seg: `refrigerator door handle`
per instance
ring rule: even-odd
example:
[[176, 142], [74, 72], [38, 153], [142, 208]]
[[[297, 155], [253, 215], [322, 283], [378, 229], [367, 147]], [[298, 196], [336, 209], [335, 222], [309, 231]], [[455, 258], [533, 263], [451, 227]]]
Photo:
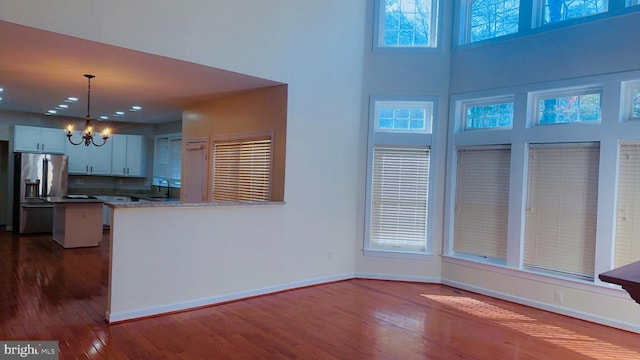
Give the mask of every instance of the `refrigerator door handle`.
[[42, 180], [43, 185], [41, 189], [41, 196], [46, 198], [49, 185], [48, 184], [49, 179], [48, 178], [48, 161], [45, 157], [43, 160], [42, 170], [43, 170]]

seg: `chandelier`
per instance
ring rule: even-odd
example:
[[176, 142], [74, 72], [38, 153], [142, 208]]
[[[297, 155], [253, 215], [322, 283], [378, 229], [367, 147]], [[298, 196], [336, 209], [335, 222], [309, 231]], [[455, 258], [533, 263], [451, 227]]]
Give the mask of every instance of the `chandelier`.
[[89, 74], [83, 74], [88, 80], [87, 110], [87, 114], [85, 117], [85, 121], [84, 130], [82, 134], [82, 137], [77, 143], [72, 140], [73, 132], [73, 125], [68, 125], [65, 131], [67, 137], [69, 141], [72, 145], [79, 145], [84, 144], [86, 147], [92, 144], [97, 147], [105, 145], [110, 135], [110, 131], [109, 128], [106, 128], [100, 133], [103, 141], [101, 144], [97, 144], [94, 140], [94, 136], [96, 135], [93, 131], [93, 127], [91, 126], [90, 105], [90, 99], [91, 79], [96, 76]]

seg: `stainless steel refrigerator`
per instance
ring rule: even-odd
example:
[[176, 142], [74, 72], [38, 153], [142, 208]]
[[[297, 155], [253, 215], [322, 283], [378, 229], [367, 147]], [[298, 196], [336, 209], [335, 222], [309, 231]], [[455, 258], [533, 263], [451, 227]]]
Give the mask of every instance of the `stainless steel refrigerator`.
[[14, 189], [13, 230], [22, 233], [30, 233], [51, 232], [53, 221], [53, 205], [46, 202], [46, 197], [67, 195], [68, 161], [67, 155], [24, 153], [15, 153]]

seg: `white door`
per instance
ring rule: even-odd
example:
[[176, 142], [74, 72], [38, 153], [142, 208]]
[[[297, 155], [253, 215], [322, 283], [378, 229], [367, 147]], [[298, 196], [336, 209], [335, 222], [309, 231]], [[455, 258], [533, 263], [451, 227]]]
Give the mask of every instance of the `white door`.
[[181, 184], [181, 201], [191, 203], [203, 202], [207, 201], [206, 197], [207, 179], [207, 161], [208, 145], [206, 141], [191, 141], [187, 140], [185, 144], [185, 151], [183, 154], [185, 157], [182, 162], [183, 166]]

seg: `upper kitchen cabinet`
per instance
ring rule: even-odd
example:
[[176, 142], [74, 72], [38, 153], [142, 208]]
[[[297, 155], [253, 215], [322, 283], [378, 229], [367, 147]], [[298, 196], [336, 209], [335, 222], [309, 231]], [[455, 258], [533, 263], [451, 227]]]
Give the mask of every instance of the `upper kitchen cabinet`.
[[144, 140], [143, 136], [137, 135], [133, 135], [113, 134], [110, 140], [113, 142], [112, 163], [112, 175], [116, 176], [145, 177], [145, 155]]
[[[95, 175], [110, 176], [112, 173], [112, 155], [113, 143], [109, 139], [105, 144], [99, 147], [93, 145], [88, 147], [83, 144], [79, 145], [73, 145], [67, 141], [66, 148], [66, 153], [68, 156], [68, 170], [69, 174], [78, 175]], [[73, 137], [75, 139], [82, 137], [82, 131], [75, 131]]]
[[67, 139], [64, 133], [63, 129], [15, 125], [14, 128], [14, 152], [21, 152], [48, 153], [57, 154], [64, 154]]

